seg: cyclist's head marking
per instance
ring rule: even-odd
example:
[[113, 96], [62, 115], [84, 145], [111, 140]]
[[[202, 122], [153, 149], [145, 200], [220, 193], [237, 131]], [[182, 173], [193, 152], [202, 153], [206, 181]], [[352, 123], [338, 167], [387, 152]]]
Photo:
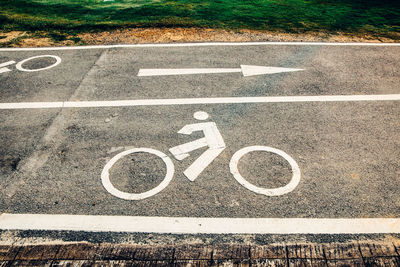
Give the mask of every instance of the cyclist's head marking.
[[209, 114], [203, 111], [198, 111], [193, 114], [195, 115], [193, 115], [195, 119], [200, 120], [207, 120], [209, 118]]

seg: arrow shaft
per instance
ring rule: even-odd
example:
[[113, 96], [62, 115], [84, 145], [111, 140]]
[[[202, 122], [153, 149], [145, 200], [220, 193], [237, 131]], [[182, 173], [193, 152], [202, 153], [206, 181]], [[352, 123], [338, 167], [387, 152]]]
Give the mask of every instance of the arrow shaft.
[[9, 65], [11, 65], [17, 62], [13, 61], [7, 61], [9, 62], [0, 63], [0, 68], [5, 67]]
[[156, 76], [175, 75], [179, 75], [200, 74], [222, 73], [229, 73], [242, 72], [242, 68], [188, 68], [184, 69], [140, 69], [138, 75], [136, 76]]
[[6, 66], [11, 65], [17, 62], [13, 61], [7, 61], [9, 62], [1, 63], [0, 66], [0, 73], [2, 73], [11, 71], [10, 69], [6, 68]]

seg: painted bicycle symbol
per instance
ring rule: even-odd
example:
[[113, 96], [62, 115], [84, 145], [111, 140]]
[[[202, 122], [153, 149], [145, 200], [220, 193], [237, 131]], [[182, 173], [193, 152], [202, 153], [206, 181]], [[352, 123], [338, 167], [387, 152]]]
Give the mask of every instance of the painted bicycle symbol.
[[[160, 192], [167, 187], [174, 175], [174, 164], [170, 157], [158, 150], [150, 148], [133, 148], [124, 151], [114, 156], [104, 167], [101, 176], [103, 186], [109, 193], [119, 198], [129, 200], [141, 200], [152, 196]], [[249, 146], [241, 149], [234, 153], [229, 163], [230, 171], [237, 182], [249, 190], [261, 195], [272, 196], [279, 196], [291, 192], [296, 188], [300, 181], [300, 170], [298, 165], [294, 159], [282, 150], [266, 146]], [[109, 171], [116, 162], [127, 155], [142, 152], [149, 153], [161, 158], [164, 162], [166, 166], [166, 174], [163, 180], [159, 185], [148, 191], [141, 193], [130, 193], [124, 192], [114, 187], [110, 180]], [[202, 131], [204, 135], [202, 138], [180, 145], [170, 148], [169, 151], [176, 159], [180, 161], [188, 157], [190, 152], [205, 147], [209, 148], [195, 160], [183, 173], [190, 181], [194, 181], [202, 172], [226, 147], [221, 134], [214, 122], [202, 122], [200, 123], [190, 124], [186, 125], [177, 132], [181, 134], [189, 135], [197, 131]], [[239, 173], [238, 164], [241, 158], [245, 155], [254, 151], [263, 151], [273, 153], [285, 159], [291, 165], [292, 177], [288, 184], [284, 186], [276, 188], [265, 188], [256, 186], [250, 183]], [[194, 118], [202, 121], [207, 120], [210, 116], [205, 112], [199, 111], [194, 113]]]
[[[2, 63], [0, 63], [0, 73], [3, 73], [13, 71], [7, 67], [11, 65], [16, 64], [16, 69], [20, 71], [29, 72], [33, 72], [46, 70], [54, 67], [61, 63], [61, 58], [57, 56], [53, 55], [38, 55], [40, 56], [36, 56], [25, 59], [17, 63], [14, 61], [10, 61]], [[56, 62], [48, 66], [40, 68], [32, 69], [28, 69], [22, 66], [26, 63], [32, 60], [35, 60], [41, 58], [52, 58], [56, 60]]]

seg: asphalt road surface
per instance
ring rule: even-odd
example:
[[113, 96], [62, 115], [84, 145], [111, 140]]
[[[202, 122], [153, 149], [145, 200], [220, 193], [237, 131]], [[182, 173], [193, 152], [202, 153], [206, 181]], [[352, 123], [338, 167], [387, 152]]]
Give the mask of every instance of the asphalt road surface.
[[[148, 241], [148, 233], [163, 235], [176, 234], [182, 239], [211, 234], [226, 241], [241, 234], [275, 236], [279, 240], [286, 240], [283, 234], [323, 236], [329, 240], [336, 240], [346, 235], [400, 236], [400, 45], [356, 45], [261, 43], [252, 45], [159, 45], [41, 50], [0, 49], [0, 226], [4, 238], [9, 228], [24, 236], [44, 236], [65, 239], [101, 238], [101, 234], [113, 230], [115, 236], [143, 234], [135, 240]], [[62, 236], [66, 230], [69, 237]]]

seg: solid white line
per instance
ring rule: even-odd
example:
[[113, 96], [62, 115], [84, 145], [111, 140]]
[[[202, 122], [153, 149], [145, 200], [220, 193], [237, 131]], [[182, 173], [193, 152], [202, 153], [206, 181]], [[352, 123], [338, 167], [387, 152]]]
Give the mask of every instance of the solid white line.
[[400, 94], [386, 94], [384, 95], [340, 95], [302, 96], [282, 96], [260, 97], [231, 97], [209, 98], [189, 98], [167, 99], [118, 100], [108, 101], [77, 101], [73, 102], [69, 101], [65, 102], [32, 102], [10, 103], [0, 103], [0, 109], [24, 109], [47, 108], [59, 108], [63, 107], [68, 108], [110, 107], [144, 106], [180, 105], [211, 104], [235, 104], [258, 103], [282, 103], [305, 102], [335, 102], [358, 101], [396, 101], [400, 100]]
[[64, 102], [22, 102], [20, 103], [1, 103], [0, 105], [0, 109], [28, 109], [47, 108], [62, 108], [64, 104]]
[[400, 219], [396, 218], [366, 218], [344, 219], [312, 218], [205, 218], [183, 217], [145, 217], [123, 216], [76, 215], [23, 214], [7, 214], [5, 213], [0, 216], [0, 229], [5, 230], [53, 230], [100, 232], [143, 232], [162, 233], [185, 234], [297, 234], [353, 234], [400, 233]]
[[203, 43], [187, 43], [153, 44], [137, 44], [115, 45], [106, 45], [84, 46], [55, 47], [22, 48], [0, 48], [0, 52], [23, 51], [46, 51], [69, 50], [75, 50], [98, 49], [125, 48], [157, 48], [180, 47], [196, 47], [219, 46], [264, 46], [275, 45], [308, 46], [306, 45], [315, 46], [400, 46], [400, 43], [367, 43], [363, 42], [345, 43], [319, 42], [207, 42]]

